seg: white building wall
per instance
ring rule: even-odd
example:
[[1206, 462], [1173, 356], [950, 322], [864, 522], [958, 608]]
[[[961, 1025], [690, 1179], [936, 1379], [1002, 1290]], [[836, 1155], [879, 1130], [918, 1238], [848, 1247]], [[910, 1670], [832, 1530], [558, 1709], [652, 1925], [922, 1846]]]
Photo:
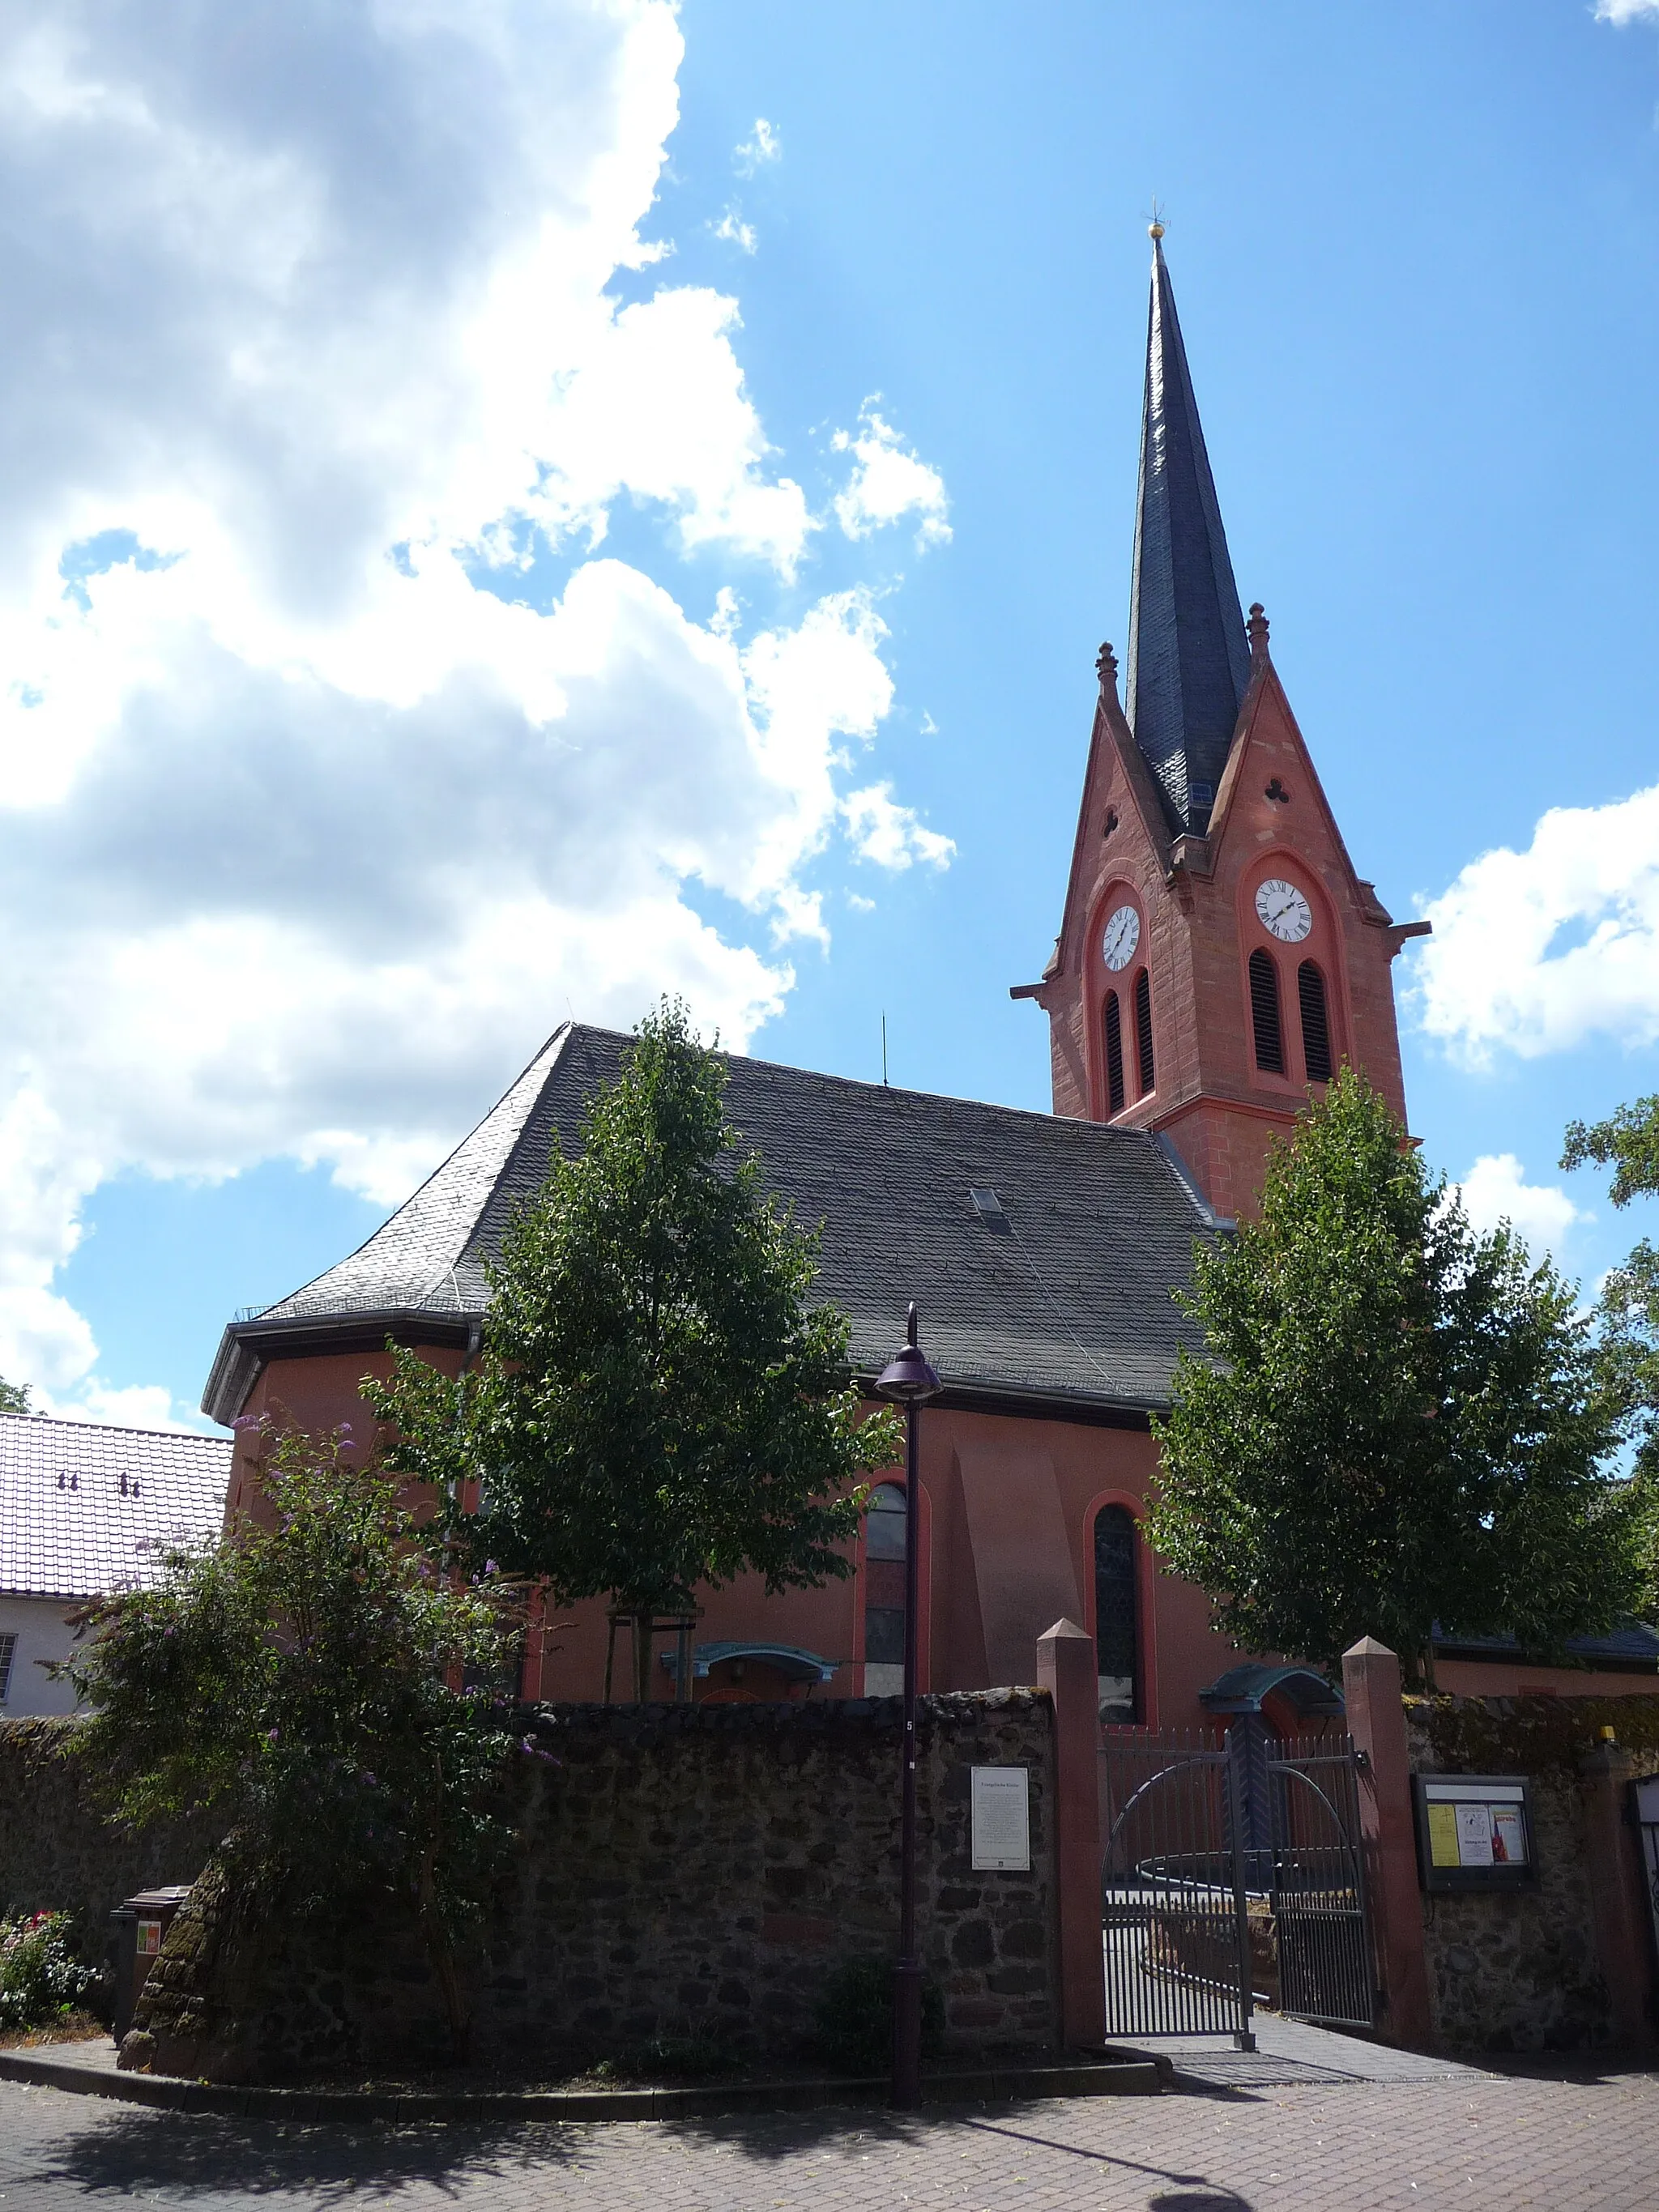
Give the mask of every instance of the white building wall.
[[74, 1632], [68, 1625], [68, 1617], [78, 1609], [76, 1601], [0, 1595], [0, 1638], [15, 1634], [16, 1640], [0, 1714], [7, 1718], [68, 1714], [76, 1708], [69, 1684], [52, 1679], [38, 1662], [66, 1659], [75, 1647]]

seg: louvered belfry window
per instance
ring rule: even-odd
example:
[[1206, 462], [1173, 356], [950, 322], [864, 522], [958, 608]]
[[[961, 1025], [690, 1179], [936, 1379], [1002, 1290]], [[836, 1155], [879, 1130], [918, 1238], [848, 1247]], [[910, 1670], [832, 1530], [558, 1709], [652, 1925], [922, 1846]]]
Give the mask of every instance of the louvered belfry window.
[[1137, 975], [1134, 988], [1134, 1002], [1139, 1085], [1139, 1094], [1144, 1096], [1153, 1091], [1155, 1079], [1150, 979], [1148, 971], [1144, 967]]
[[1333, 1073], [1329, 1022], [1324, 980], [1317, 965], [1310, 960], [1301, 963], [1297, 979], [1306, 1079], [1310, 1082], [1329, 1082]]
[[1257, 1068], [1282, 1075], [1285, 1071], [1277, 969], [1270, 955], [1259, 947], [1249, 955], [1249, 974], [1255, 1061]]
[[1122, 1111], [1126, 1100], [1121, 1016], [1118, 994], [1114, 990], [1107, 994], [1104, 1013], [1104, 1037], [1109, 1116], [1115, 1116]]

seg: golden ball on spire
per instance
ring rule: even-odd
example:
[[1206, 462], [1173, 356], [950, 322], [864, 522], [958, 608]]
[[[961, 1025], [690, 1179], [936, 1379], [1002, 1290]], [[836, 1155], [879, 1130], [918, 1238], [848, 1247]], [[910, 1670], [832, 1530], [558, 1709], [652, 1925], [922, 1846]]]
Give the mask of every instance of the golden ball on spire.
[[1148, 225], [1148, 236], [1156, 242], [1162, 240], [1165, 234], [1165, 226], [1162, 222], [1156, 219]]

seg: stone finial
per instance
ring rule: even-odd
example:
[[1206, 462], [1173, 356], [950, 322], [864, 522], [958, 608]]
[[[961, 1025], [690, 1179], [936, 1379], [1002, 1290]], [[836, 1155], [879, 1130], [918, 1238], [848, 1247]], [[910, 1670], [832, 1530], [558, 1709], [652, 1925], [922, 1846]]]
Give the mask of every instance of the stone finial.
[[1249, 609], [1247, 629], [1252, 659], [1266, 657], [1269, 635], [1269, 625], [1261, 602], [1252, 603]]
[[1103, 641], [1100, 647], [1096, 664], [1097, 675], [1103, 690], [1110, 690], [1115, 691], [1118, 665], [1112, 646]]
[[1066, 1617], [1062, 1615], [1038, 1639], [1039, 1643], [1063, 1639], [1079, 1639], [1088, 1640], [1087, 1632]]

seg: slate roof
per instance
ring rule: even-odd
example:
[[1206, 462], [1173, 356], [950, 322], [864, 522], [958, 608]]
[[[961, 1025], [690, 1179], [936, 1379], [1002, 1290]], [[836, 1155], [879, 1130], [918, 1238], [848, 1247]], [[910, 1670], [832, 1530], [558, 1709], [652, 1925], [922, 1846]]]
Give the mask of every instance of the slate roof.
[[[1626, 1671], [1659, 1672], [1659, 1632], [1640, 1621], [1632, 1620], [1604, 1634], [1567, 1638], [1565, 1647], [1569, 1656], [1587, 1664]], [[1443, 1632], [1437, 1623], [1434, 1636], [1435, 1652], [1445, 1657], [1489, 1658], [1529, 1662], [1517, 1638], [1498, 1635], [1468, 1637]]]
[[81, 1600], [148, 1580], [155, 1565], [154, 1548], [172, 1540], [214, 1536], [221, 1528], [233, 1449], [229, 1438], [136, 1430], [26, 1415], [0, 1414], [0, 1594]]
[[1193, 784], [1207, 784], [1212, 801], [1227, 761], [1250, 669], [1248, 640], [1162, 245], [1154, 240], [1126, 690], [1127, 717], [1137, 743], [1160, 783], [1172, 828], [1202, 832], [1208, 827], [1209, 801], [1194, 798]]
[[[727, 1115], [762, 1158], [768, 1183], [806, 1225], [824, 1222], [819, 1288], [851, 1316], [855, 1371], [878, 1372], [901, 1339], [908, 1299], [921, 1303], [924, 1345], [943, 1379], [960, 1395], [1071, 1401], [1100, 1417], [1164, 1404], [1178, 1345], [1198, 1341], [1170, 1296], [1189, 1275], [1194, 1240], [1212, 1219], [1158, 1139], [1138, 1132], [855, 1082], [732, 1055], [728, 1058]], [[264, 1358], [343, 1343], [369, 1347], [392, 1332], [461, 1340], [488, 1303], [484, 1260], [495, 1256], [512, 1211], [540, 1188], [554, 1139], [574, 1152], [584, 1102], [617, 1074], [625, 1036], [574, 1024], [561, 1030], [458, 1151], [362, 1249], [284, 1300], [228, 1328], [204, 1401], [204, 1410], [227, 1422], [239, 1414]], [[974, 1185], [994, 1189], [1004, 1208], [1001, 1221], [985, 1219], [969, 1195]]]

